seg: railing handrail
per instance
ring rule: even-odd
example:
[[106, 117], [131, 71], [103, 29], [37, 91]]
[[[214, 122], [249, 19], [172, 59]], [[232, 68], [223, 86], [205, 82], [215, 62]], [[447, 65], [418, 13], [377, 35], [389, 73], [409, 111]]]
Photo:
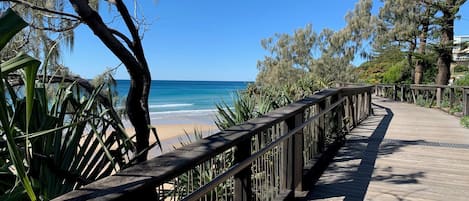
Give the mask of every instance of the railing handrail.
[[419, 87], [432, 88], [454, 88], [469, 89], [469, 86], [450, 85], [445, 85], [427, 84], [377, 84], [374, 86], [388, 87], [392, 87], [396, 86], [399, 87], [406, 86], [415, 88]]
[[[456, 90], [462, 90], [462, 115], [469, 116], [469, 86], [445, 85], [436, 85], [414, 84], [376, 84], [376, 89], [381, 88], [379, 87], [386, 88], [391, 88], [392, 92], [392, 99], [397, 100], [398, 90], [396, 89], [400, 87], [401, 101], [406, 101], [404, 96], [405, 94], [405, 89], [411, 89], [412, 94], [413, 98], [414, 104], [416, 104], [416, 98], [414, 92], [414, 90], [418, 92], [419, 90], [428, 91], [432, 91], [436, 92], [436, 96], [431, 98], [436, 98], [436, 105], [441, 108], [441, 104], [443, 99], [443, 93], [445, 89], [450, 89], [449, 93], [450, 99], [450, 107], [452, 107], [455, 100], [454, 94]], [[375, 92], [379, 95], [379, 90]], [[383, 95], [385, 94], [380, 94]]]
[[[356, 95], [367, 92], [370, 93], [373, 86], [362, 86], [360, 87], [346, 87], [335, 89], [325, 89], [311, 96], [281, 108], [275, 110], [266, 114], [261, 117], [250, 120], [240, 125], [234, 126], [202, 139], [196, 142], [159, 156], [142, 163], [132, 166], [114, 175], [102, 179], [56, 198], [56, 200], [82, 200], [89, 199], [110, 200], [117, 199], [124, 194], [133, 191], [137, 192], [147, 190], [163, 184], [169, 180], [191, 169], [196, 166], [252, 137], [257, 133], [262, 131], [277, 123], [284, 121], [292, 117], [305, 110], [306, 108], [319, 103], [332, 96], [339, 95], [343, 97]], [[287, 132], [286, 137], [280, 137], [285, 141], [295, 130]], [[344, 99], [341, 99], [332, 104], [334, 107], [341, 103]], [[318, 118], [318, 114], [312, 118]], [[328, 110], [334, 109], [329, 106]]]
[[300, 130], [307, 126], [308, 124], [335, 108], [345, 100], [345, 98], [341, 98], [341, 99], [337, 101], [333, 104], [324, 110], [310, 118], [300, 125], [287, 133], [282, 135], [277, 139], [270, 143], [260, 150], [253, 154], [248, 158], [239, 163], [234, 165], [229, 169], [214, 179], [183, 199], [185, 201], [193, 201], [198, 199], [211, 190], [217, 185], [221, 183], [242, 170], [248, 166], [254, 161], [267, 152], [271, 150], [276, 146], [281, 143], [285, 141], [295, 134]]

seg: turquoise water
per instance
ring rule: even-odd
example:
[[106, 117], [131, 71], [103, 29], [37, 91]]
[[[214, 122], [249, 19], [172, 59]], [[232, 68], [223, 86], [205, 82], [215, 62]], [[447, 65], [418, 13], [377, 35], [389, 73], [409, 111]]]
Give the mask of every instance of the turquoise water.
[[[249, 82], [221, 81], [168, 81], [154, 80], [152, 82], [149, 100], [149, 107], [152, 114], [190, 113], [197, 113], [201, 112], [214, 111], [216, 103], [223, 101], [230, 105], [232, 104], [232, 97], [236, 91], [245, 89]], [[117, 91], [119, 92], [119, 96], [125, 97], [127, 94], [130, 82], [129, 80], [117, 80]]]

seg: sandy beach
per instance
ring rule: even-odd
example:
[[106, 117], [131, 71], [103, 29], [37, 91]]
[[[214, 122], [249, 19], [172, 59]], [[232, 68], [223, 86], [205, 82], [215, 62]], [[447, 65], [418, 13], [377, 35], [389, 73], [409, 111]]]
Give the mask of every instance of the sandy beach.
[[[204, 137], [215, 133], [219, 131], [214, 122], [215, 114], [213, 111], [208, 111], [204, 112], [192, 112], [170, 113], [152, 113], [151, 115], [152, 125], [156, 128], [158, 136], [162, 144], [163, 153], [173, 150], [176, 148], [181, 146], [181, 143], [186, 144], [197, 141], [194, 132], [201, 133]], [[162, 153], [159, 147], [155, 147], [149, 152], [149, 157], [154, 157], [159, 155]], [[129, 122], [125, 122], [126, 132], [133, 135], [134, 131]], [[150, 143], [155, 143], [157, 138], [151, 133], [150, 139]]]

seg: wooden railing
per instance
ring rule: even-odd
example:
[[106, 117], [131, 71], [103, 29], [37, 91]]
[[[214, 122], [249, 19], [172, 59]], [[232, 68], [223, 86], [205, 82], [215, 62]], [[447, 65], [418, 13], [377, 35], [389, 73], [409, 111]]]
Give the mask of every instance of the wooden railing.
[[469, 86], [457, 86], [435, 85], [376, 85], [375, 91], [376, 95], [392, 99], [396, 101], [407, 102], [422, 106], [439, 108], [451, 113], [461, 116], [461, 115], [465, 116], [469, 115]]
[[222, 131], [198, 141], [147, 161], [130, 167], [112, 176], [102, 179], [59, 197], [55, 200], [182, 200], [281, 200], [290, 199], [295, 196], [295, 192], [306, 188], [335, 153], [344, 141], [346, 133], [352, 128], [357, 125], [371, 113], [371, 100], [372, 86], [363, 86], [323, 90], [312, 96], [271, 112], [259, 118], [254, 119]]

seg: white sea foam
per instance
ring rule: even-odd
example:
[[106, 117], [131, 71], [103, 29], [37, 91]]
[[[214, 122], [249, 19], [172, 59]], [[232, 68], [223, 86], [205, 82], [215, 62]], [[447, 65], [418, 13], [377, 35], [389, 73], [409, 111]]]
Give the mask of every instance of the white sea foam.
[[168, 111], [154, 112], [150, 112], [150, 115], [171, 115], [175, 114], [186, 115], [193, 115], [208, 114], [213, 114], [218, 110], [214, 109], [203, 109], [199, 110], [184, 110]]
[[153, 125], [162, 124], [175, 124], [173, 123], [182, 124], [192, 124], [196, 123], [207, 124], [212, 124], [216, 118], [216, 109], [201, 109], [199, 110], [186, 110], [170, 111], [154, 112], [150, 112], [150, 117]]
[[182, 107], [186, 107], [194, 105], [192, 104], [188, 104], [182, 103], [184, 104], [169, 104], [153, 105], [149, 105], [149, 108], [167, 108]]

